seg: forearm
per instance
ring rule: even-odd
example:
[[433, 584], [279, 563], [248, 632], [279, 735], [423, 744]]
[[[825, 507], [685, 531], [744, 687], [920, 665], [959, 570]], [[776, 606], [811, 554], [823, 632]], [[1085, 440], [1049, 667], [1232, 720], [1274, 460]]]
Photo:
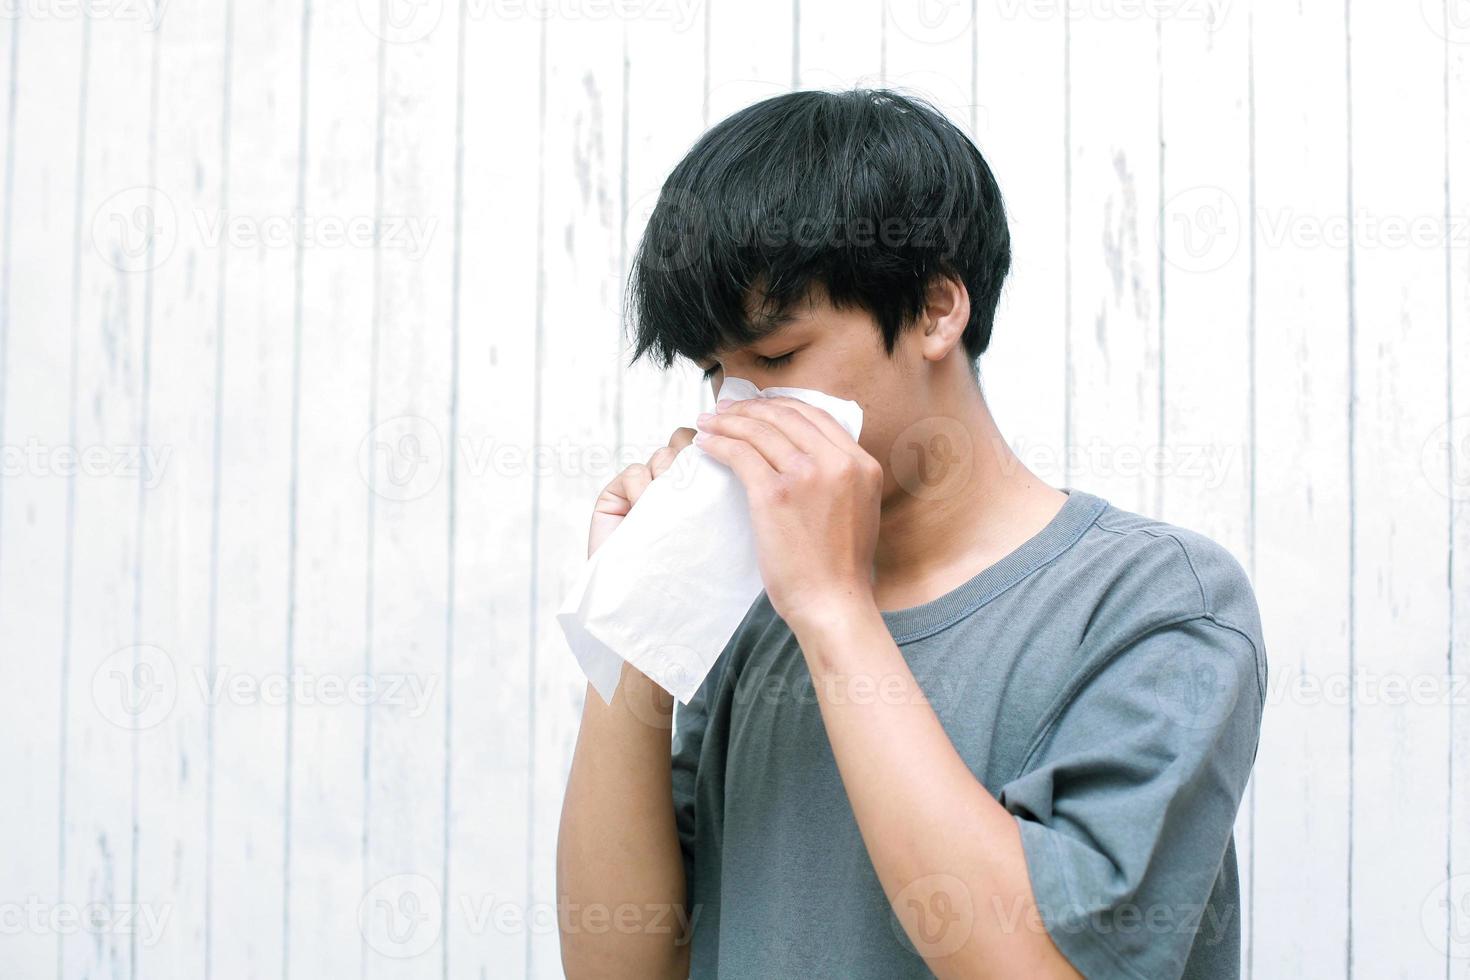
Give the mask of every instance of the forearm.
[[670, 736], [672, 697], [626, 664], [613, 705], [607, 705], [589, 686], [561, 816], [557, 852], [558, 916], [565, 973], [570, 977], [682, 977], [687, 975], [688, 959], [684, 872], [675, 824], [671, 785]]
[[884, 890], [914, 944], [938, 977], [1078, 976], [1040, 926], [1016, 821], [969, 771], [927, 701], [871, 599], [861, 598], [827, 605], [821, 614], [792, 626], [807, 661], [832, 749], [867, 849]]

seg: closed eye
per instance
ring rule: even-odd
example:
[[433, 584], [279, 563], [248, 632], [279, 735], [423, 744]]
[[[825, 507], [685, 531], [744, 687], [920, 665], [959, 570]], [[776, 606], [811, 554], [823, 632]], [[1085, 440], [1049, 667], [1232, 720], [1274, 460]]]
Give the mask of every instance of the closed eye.
[[[785, 354], [773, 357], [768, 357], [757, 355], [755, 359], [760, 367], [771, 370], [775, 370], [785, 366], [791, 361], [796, 352], [792, 351]], [[703, 377], [708, 380], [720, 367], [718, 362], [703, 372]]]

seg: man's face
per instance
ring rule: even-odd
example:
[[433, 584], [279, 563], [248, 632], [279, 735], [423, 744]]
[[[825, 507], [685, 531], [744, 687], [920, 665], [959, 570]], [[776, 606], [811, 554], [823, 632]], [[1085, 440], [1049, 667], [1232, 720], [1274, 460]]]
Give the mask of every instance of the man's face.
[[805, 301], [794, 305], [790, 312], [791, 319], [779, 329], [744, 348], [723, 350], [698, 363], [701, 370], [714, 370], [708, 377], [713, 395], [726, 377], [742, 377], [762, 389], [776, 386], [814, 389], [857, 402], [864, 412], [859, 444], [889, 470], [889, 452], [897, 436], [917, 419], [927, 416], [928, 392], [922, 387], [929, 374], [921, 370], [925, 364], [912, 329], [901, 334], [891, 357], [886, 353], [875, 317], [861, 309], [839, 310], [831, 305], [824, 289], [817, 285]]

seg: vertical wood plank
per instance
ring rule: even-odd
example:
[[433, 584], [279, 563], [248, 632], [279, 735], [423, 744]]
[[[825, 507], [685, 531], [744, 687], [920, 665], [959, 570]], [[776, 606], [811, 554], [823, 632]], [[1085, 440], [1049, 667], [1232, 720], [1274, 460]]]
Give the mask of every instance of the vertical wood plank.
[[1449, 497], [1451, 526], [1449, 539], [1451, 608], [1450, 693], [1448, 713], [1451, 739], [1447, 761], [1449, 850], [1446, 882], [1424, 900], [1430, 904], [1444, 902], [1447, 932], [1439, 944], [1449, 960], [1449, 973], [1465, 973], [1470, 960], [1470, 837], [1456, 830], [1470, 822], [1470, 675], [1470, 184], [1465, 175], [1470, 172], [1470, 19], [1463, 6], [1446, 5], [1439, 26], [1447, 48], [1447, 211], [1450, 221], [1450, 236], [1447, 240], [1449, 353], [1446, 372], [1449, 389], [1446, 426], [1432, 437], [1433, 452], [1442, 452], [1440, 465], [1427, 468]]
[[[538, 238], [543, 24], [531, 16], [465, 19], [461, 95], [460, 225], [456, 281], [460, 344], [455, 422], [459, 448], [454, 497], [455, 546], [453, 650], [451, 701], [448, 839], [452, 859], [444, 889], [450, 907], [446, 933], [448, 976], [528, 975], [528, 843], [531, 839], [531, 721], [535, 713], [528, 642], [532, 627], [530, 579], [534, 533], [527, 518], [532, 509], [534, 472], [546, 463], [535, 440], [535, 371], [538, 337]], [[514, 90], [521, 96], [502, 100], [491, 94]], [[565, 652], [544, 648], [539, 656], [548, 659]], [[555, 833], [543, 819], [537, 834]]]
[[295, 559], [292, 456], [296, 386], [295, 346], [297, 249], [288, 229], [299, 197], [301, 98], [306, 13], [302, 3], [287, 0], [248, 10], [237, 8], [232, 19], [232, 79], [228, 107], [230, 123], [229, 213], [240, 232], [227, 240], [222, 279], [227, 299], [219, 335], [225, 354], [219, 371], [216, 564], [217, 588], [210, 698], [212, 721], [209, 923], [209, 977], [280, 977], [288, 962], [285, 930], [288, 856], [289, 697], [282, 696], [290, 675], [292, 563]]
[[1125, 9], [1085, 8], [1068, 14], [1071, 141], [1070, 312], [1068, 331], [1069, 412], [1067, 481], [1126, 509], [1153, 515], [1157, 504], [1157, 484], [1142, 464], [1143, 456], [1158, 445], [1160, 418], [1160, 256], [1157, 239], [1160, 175], [1158, 8], [1142, 5]]
[[797, 88], [830, 90], [882, 84], [883, 43], [885, 12], [882, 0], [860, 0], [840, 5], [808, 2], [801, 5], [796, 21]]
[[1446, 43], [1446, 118], [1448, 122], [1448, 198], [1445, 202], [1452, 230], [1444, 252], [1449, 275], [1449, 357], [1445, 375], [1450, 388], [1445, 427], [1432, 436], [1432, 453], [1443, 453], [1441, 460], [1428, 470], [1449, 496], [1449, 624], [1449, 691], [1458, 693], [1449, 700], [1449, 815], [1449, 860], [1444, 887], [1437, 887], [1424, 901], [1429, 905], [1444, 901], [1446, 934], [1438, 945], [1443, 947], [1451, 975], [1470, 962], [1470, 835], [1464, 828], [1470, 825], [1470, 686], [1470, 188], [1464, 175], [1470, 171], [1470, 20], [1462, 8], [1447, 3], [1439, 27]]
[[[618, 269], [621, 254], [623, 72], [621, 31], [589, 20], [558, 19], [546, 22], [543, 246], [536, 388], [537, 421], [535, 445], [570, 448], [572, 459], [609, 452], [616, 445], [620, 371], [618, 323], [606, 295]], [[554, 463], [536, 474], [532, 672], [534, 695], [531, 756], [530, 904], [542, 922], [528, 931], [528, 976], [560, 976], [559, 942], [554, 924], [543, 921], [555, 904], [554, 869], [555, 833], [586, 685], [553, 616], [585, 555], [588, 520], [601, 483], [585, 465]]]
[[[5, 200], [0, 222], [5, 236], [4, 281], [0, 288], [0, 373], [0, 445], [5, 453], [0, 481], [0, 652], [8, 690], [0, 730], [10, 750], [0, 755], [0, 776], [8, 787], [4, 820], [9, 838], [26, 842], [0, 852], [0, 874], [6, 901], [56, 904], [66, 836], [59, 822], [65, 781], [64, 730], [68, 707], [65, 602], [67, 592], [69, 493], [65, 448], [71, 446], [69, 377], [73, 355], [74, 250], [83, 246], [75, 231], [80, 205], [77, 194], [85, 26], [79, 18], [51, 23], [16, 17], [0, 28], [0, 53], [7, 83], [0, 89], [6, 105]], [[60, 936], [50, 931], [25, 929], [0, 936], [0, 960], [25, 975], [48, 976], [57, 971]]]
[[[626, 284], [631, 264], [665, 178], [704, 132], [704, 81], [707, 69], [704, 42], [706, 6], [697, 5], [687, 22], [672, 18], [631, 18], [627, 23], [625, 131], [625, 196], [616, 289], [609, 294], [624, 334], [617, 457], [598, 471], [604, 484], [631, 462], [645, 462], [654, 451], [667, 443], [676, 427], [691, 426], [710, 393], [696, 366], [679, 359], [666, 371], [649, 356], [630, 366], [632, 321], [621, 319], [626, 299]], [[698, 79], [699, 83], [670, 87], [669, 78]]]
[[1254, 206], [1246, 208], [1255, 254], [1255, 541], [1257, 549], [1254, 576], [1270, 663], [1270, 682], [1253, 782], [1255, 800], [1253, 933], [1248, 967], [1255, 976], [1348, 974], [1349, 711], [1346, 693], [1351, 668], [1349, 547], [1352, 523], [1349, 482], [1349, 261], [1346, 237], [1323, 234], [1330, 228], [1346, 229], [1348, 197], [1345, 5], [1340, 2], [1301, 8], [1259, 3], [1253, 10], [1254, 120]]
[[944, 4], [932, 4], [918, 0], [889, 0], [883, 4], [881, 72], [885, 86], [926, 98], [973, 139], [976, 116], [974, 95], [977, 3], [964, 1]]
[[799, 16], [798, 0], [755, 0], [737, 4], [728, 0], [711, 0], [707, 7], [707, 46], [709, 62], [707, 124], [712, 126], [739, 109], [771, 96], [790, 90], [800, 71], [800, 56], [794, 33]]
[[[145, 440], [147, 302], [153, 249], [169, 241], [168, 223], [153, 224], [162, 203], [150, 185], [154, 41], [137, 23], [87, 14], [88, 53], [78, 269], [70, 445], [112, 465], [79, 468], [71, 478], [73, 544], [66, 618], [68, 637], [63, 903], [81, 909], [95, 902], [114, 920], [136, 900], [136, 731], [166, 714], [178, 689], [167, 654], [139, 647], [137, 612], [139, 479], [115, 464], [119, 456], [135, 450]], [[110, 927], [93, 934], [81, 931], [61, 935], [61, 974], [124, 978], [134, 975], [136, 948], [129, 933]]]
[[[453, 11], [436, 4], [406, 12], [384, 3], [376, 27], [381, 36], [377, 282], [373, 326], [373, 442], [370, 672], [376, 687], [370, 710], [370, 809], [367, 821], [367, 900], [373, 909], [365, 960], [369, 977], [420, 976], [442, 964], [443, 929], [445, 726], [451, 463], [450, 389], [455, 375], [452, 312], [454, 165], [456, 133], [458, 23]], [[423, 236], [407, 233], [416, 222]]]
[[1398, 677], [1411, 688], [1405, 700], [1380, 683], [1365, 687], [1354, 702], [1352, 751], [1351, 970], [1363, 976], [1438, 976], [1446, 959], [1431, 944], [1405, 939], [1423, 932], [1423, 898], [1446, 876], [1448, 715], [1441, 707], [1421, 702], [1420, 685], [1442, 686], [1446, 669], [1446, 626], [1449, 614], [1445, 551], [1449, 528], [1443, 491], [1422, 478], [1421, 453], [1426, 436], [1446, 420], [1446, 344], [1444, 44], [1423, 18], [1371, 4], [1350, 2], [1349, 9], [1350, 212], [1354, 218], [1352, 304], [1354, 380], [1350, 437], [1353, 450], [1353, 606], [1354, 668], [1364, 679]]
[[981, 5], [976, 24], [976, 139], [1000, 186], [1011, 232], [1013, 269], [1002, 291], [990, 347], [980, 360], [982, 391], [1000, 428], [1021, 460], [1046, 482], [1063, 486], [1066, 430], [1067, 218], [1068, 108], [1065, 17], [1058, 12], [1006, 15], [1003, 6]]
[[[299, 194], [303, 209], [303, 233], [294, 285], [299, 291], [298, 375], [295, 464], [297, 475], [292, 660], [310, 691], [295, 699], [290, 736], [290, 854], [286, 975], [296, 977], [361, 976], [366, 939], [359, 923], [368, 889], [364, 857], [366, 784], [364, 734], [373, 691], [367, 650], [369, 498], [374, 448], [370, 431], [374, 260], [372, 242], [377, 180], [379, 38], [363, 20], [377, 12], [370, 4], [313, 4], [306, 39]], [[237, 71], [235, 85], [250, 85], [250, 74]], [[294, 344], [284, 328], [279, 343]]]
[[206, 680], [211, 601], [215, 372], [218, 295], [218, 242], [212, 236], [221, 226], [221, 95], [226, 33], [224, 8], [180, 6], [169, 11], [156, 27], [157, 104], [164, 108], [154, 124], [152, 178], [157, 208], [175, 221], [172, 237], [159, 239], [150, 273], [147, 415], [144, 420], [148, 467], [141, 479], [139, 641], [167, 654], [175, 675], [177, 697], [168, 715], [138, 730], [138, 902], [168, 912], [162, 935], [137, 937], [135, 976], [203, 975], [206, 968], [207, 816], [208, 777]]

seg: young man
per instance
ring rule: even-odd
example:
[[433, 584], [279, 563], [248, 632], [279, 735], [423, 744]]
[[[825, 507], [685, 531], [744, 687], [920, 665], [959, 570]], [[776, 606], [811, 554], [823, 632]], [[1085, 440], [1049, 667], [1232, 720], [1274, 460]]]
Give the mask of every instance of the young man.
[[707, 133], [668, 178], [638, 253], [630, 295], [638, 329], [636, 353], [694, 360], [712, 380], [813, 388], [860, 402], [865, 418], [856, 442], [825, 412], [788, 397], [729, 402], [610, 483], [596, 503], [589, 550], [595, 549], [690, 439], [737, 474], [746, 489], [765, 587], [692, 702], [678, 709], [670, 752], [671, 698], [629, 666], [610, 707], [589, 689], [562, 816], [557, 867], [564, 963], [569, 977], [873, 978], [922, 977], [1237, 977], [1241, 901], [1232, 828], [1257, 747], [1267, 669], [1255, 600], [1241, 566], [1208, 538], [1115, 508], [1092, 494], [1048, 487], [1014, 457], [990, 416], [973, 367], [987, 345], [1011, 251], [999, 189], [975, 145], [928, 105], [885, 90], [789, 93], [742, 110]]

